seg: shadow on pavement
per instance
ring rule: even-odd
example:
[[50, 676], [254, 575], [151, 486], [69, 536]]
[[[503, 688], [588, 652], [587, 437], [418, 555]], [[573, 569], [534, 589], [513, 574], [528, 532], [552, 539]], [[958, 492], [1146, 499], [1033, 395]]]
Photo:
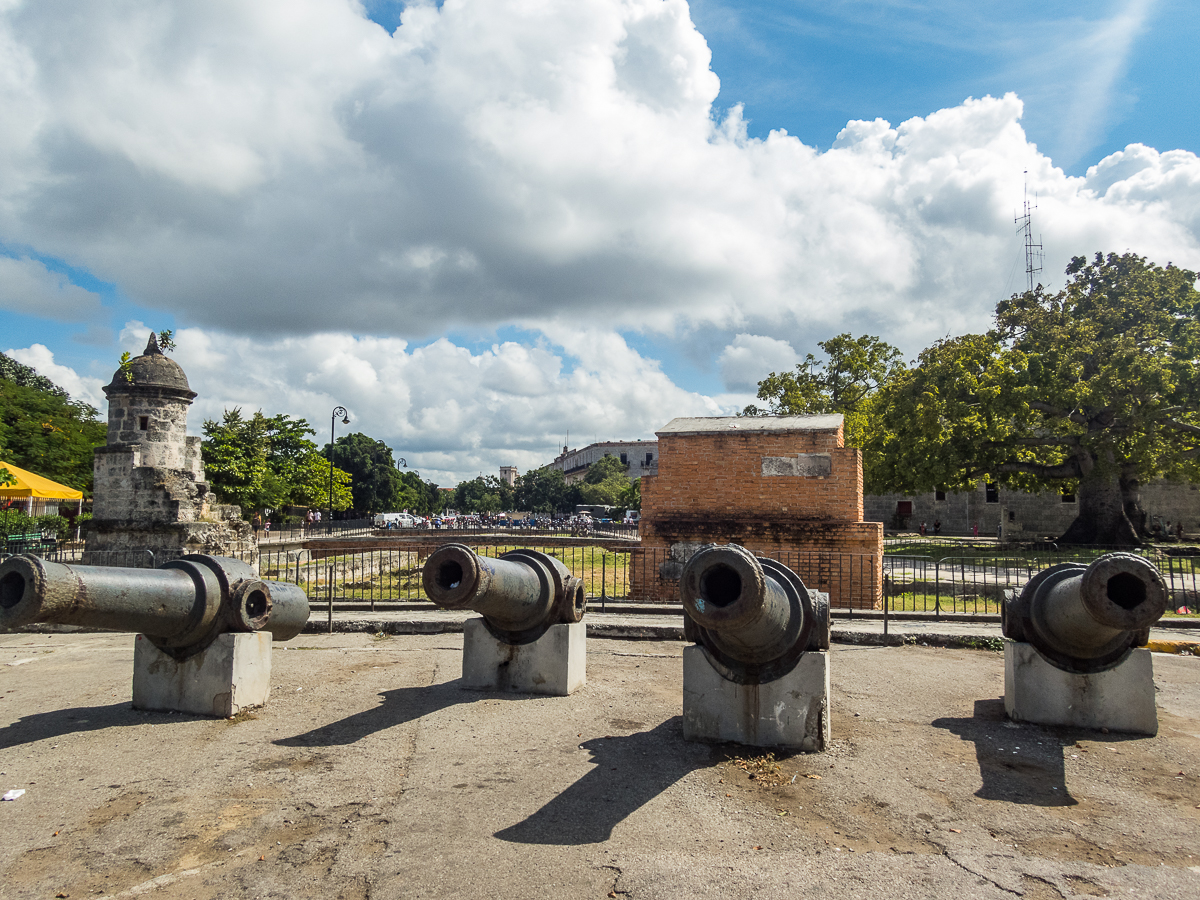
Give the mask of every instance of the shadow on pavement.
[[973, 718], [941, 718], [930, 723], [935, 727], [944, 729], [974, 744], [983, 786], [974, 795], [981, 798], [1035, 806], [1072, 806], [1077, 804], [1065, 785], [1064, 748], [1074, 743], [1037, 726], [1005, 727], [1008, 722], [1002, 699], [975, 700]]
[[154, 723], [176, 721], [195, 717], [184, 715], [168, 718], [166, 713], [141, 711], [133, 708], [130, 701], [103, 706], [67, 708], [29, 715], [0, 730], [0, 749], [5, 749], [50, 738], [113, 727], [128, 726], [145, 724], [151, 715]]
[[512, 843], [554, 845], [577, 845], [605, 842], [615, 826], [693, 770], [711, 764], [711, 749], [706, 746], [686, 743], [682, 740], [682, 716], [675, 716], [651, 730], [620, 737], [613, 736], [589, 740], [580, 745], [592, 754], [596, 767], [523, 821], [495, 833], [495, 837]]
[[441, 684], [408, 687], [382, 692], [383, 702], [379, 705], [299, 735], [272, 741], [275, 745], [289, 747], [333, 746], [350, 744], [377, 732], [418, 719], [431, 713], [462, 703], [470, 703], [491, 695], [478, 692], [465, 692], [459, 680]]

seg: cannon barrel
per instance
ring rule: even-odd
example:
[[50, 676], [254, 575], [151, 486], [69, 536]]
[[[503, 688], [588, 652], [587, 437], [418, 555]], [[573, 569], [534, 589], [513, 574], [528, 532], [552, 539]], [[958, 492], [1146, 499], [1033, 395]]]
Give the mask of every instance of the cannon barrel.
[[680, 580], [680, 594], [685, 613], [686, 638], [703, 645], [728, 679], [743, 683], [762, 683], [781, 677], [793, 668], [803, 652], [828, 648], [830, 635], [828, 598], [810, 593], [793, 570], [773, 560], [757, 558], [740, 545], [703, 546], [684, 566]]
[[1155, 567], [1144, 558], [1127, 552], [1103, 555], [1089, 565], [1070, 563], [1053, 566], [1031, 579], [1017, 598], [1005, 602], [1003, 609], [1003, 634], [1010, 639], [1030, 643], [1052, 664], [1065, 671], [1087, 674], [1114, 668], [1135, 647], [1147, 642], [1149, 627], [1163, 615], [1169, 600], [1165, 582]]
[[452, 543], [441, 546], [430, 555], [423, 568], [422, 579], [426, 595], [436, 604], [447, 609], [471, 609], [481, 614], [490, 630], [501, 640], [515, 644], [537, 639], [551, 624], [579, 622], [585, 612], [587, 599], [581, 579], [575, 578], [560, 560], [535, 550], [519, 549], [508, 552], [495, 559], [480, 556], [464, 544]]
[[155, 570], [64, 564], [29, 555], [11, 557], [0, 565], [0, 627], [13, 628], [34, 623], [55, 623], [142, 633], [161, 649], [181, 659], [207, 647], [221, 632], [268, 630], [275, 640], [287, 640], [301, 632], [310, 612], [304, 590], [288, 583], [260, 580], [249, 566], [236, 559], [190, 554], [165, 563]]

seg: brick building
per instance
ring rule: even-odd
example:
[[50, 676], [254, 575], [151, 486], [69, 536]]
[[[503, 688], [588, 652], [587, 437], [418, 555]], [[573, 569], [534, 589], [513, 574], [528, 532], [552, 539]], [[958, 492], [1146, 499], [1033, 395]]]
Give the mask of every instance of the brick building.
[[882, 596], [882, 523], [863, 522], [862, 450], [844, 447], [842, 415], [821, 416], [677, 418], [657, 433], [659, 453], [657, 474], [642, 479], [641, 545], [631, 563], [631, 597], [641, 600], [668, 601], [677, 599], [677, 581], [684, 563], [701, 544], [735, 542], [758, 554], [773, 557], [795, 569], [807, 587], [829, 592], [834, 607], [875, 608]]

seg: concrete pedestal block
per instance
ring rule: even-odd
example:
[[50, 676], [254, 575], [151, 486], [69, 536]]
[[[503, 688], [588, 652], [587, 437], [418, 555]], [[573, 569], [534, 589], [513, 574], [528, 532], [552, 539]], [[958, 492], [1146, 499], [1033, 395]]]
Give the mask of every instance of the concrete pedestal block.
[[505, 643], [493, 636], [481, 617], [467, 620], [464, 624], [463, 685], [469, 689], [563, 696], [569, 695], [586, 683], [586, 625], [582, 623], [552, 625], [538, 640], [518, 645]]
[[228, 633], [220, 635], [209, 647], [181, 662], [158, 649], [143, 635], [136, 636], [133, 685], [133, 706], [140, 709], [173, 711], [229, 718], [244, 709], [264, 705], [268, 699], [270, 686], [272, 635], [266, 631], [251, 633]]
[[829, 694], [830, 690], [829, 657], [825, 651], [806, 651], [788, 674], [771, 682], [754, 685], [733, 683], [722, 676], [702, 646], [692, 645], [683, 650], [683, 725], [685, 740], [731, 741], [761, 747], [781, 746], [809, 752], [823, 751], [830, 740]]
[[1048, 663], [1031, 644], [1005, 640], [1005, 709], [1010, 719], [1040, 724], [1068, 726], [1155, 735], [1158, 729], [1151, 652], [1145, 649], [1134, 649], [1126, 660], [1113, 669], [1095, 674], [1082, 675], [1066, 672]]

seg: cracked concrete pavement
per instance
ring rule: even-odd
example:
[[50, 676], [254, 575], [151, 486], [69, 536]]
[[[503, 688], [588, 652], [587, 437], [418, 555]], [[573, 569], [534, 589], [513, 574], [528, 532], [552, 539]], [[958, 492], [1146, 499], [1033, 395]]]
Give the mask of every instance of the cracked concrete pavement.
[[1002, 655], [988, 650], [833, 645], [833, 746], [827, 753], [769, 758], [750, 748], [686, 743], [680, 732], [682, 642], [589, 640], [588, 685], [569, 699], [465, 692], [459, 685], [461, 634], [303, 636], [275, 647], [272, 698], [267, 707], [228, 721], [135, 711], [129, 706], [133, 636], [104, 634], [14, 634], [0, 636], [0, 789], [25, 788], [25, 796], [0, 805], [0, 871], [5, 897], [479, 897], [780, 898], [824, 892], [840, 898], [1198, 897], [1200, 887], [1200, 659], [1155, 654], [1161, 732], [1154, 738], [1010, 724], [1002, 716]]

